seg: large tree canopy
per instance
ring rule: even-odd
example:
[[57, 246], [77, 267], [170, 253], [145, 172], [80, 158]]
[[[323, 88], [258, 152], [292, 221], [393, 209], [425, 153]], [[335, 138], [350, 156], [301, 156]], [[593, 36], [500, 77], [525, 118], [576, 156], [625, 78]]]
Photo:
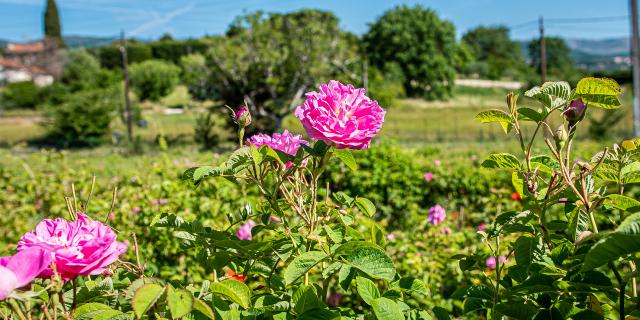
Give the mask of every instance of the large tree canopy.
[[280, 127], [282, 119], [294, 110], [305, 92], [313, 88], [318, 84], [348, 73], [351, 65], [357, 62], [357, 41], [350, 35], [340, 31], [337, 18], [330, 12], [311, 10], [303, 10], [287, 14], [272, 14], [266, 15], [260, 12], [240, 17], [232, 24], [225, 37], [218, 38], [207, 57], [212, 68], [211, 78], [213, 89], [219, 99], [231, 106], [236, 106], [247, 102], [251, 108], [256, 128], [266, 131], [272, 131]]
[[508, 28], [503, 26], [487, 27], [481, 26], [473, 29], [464, 34], [461, 41], [470, 47], [477, 60], [475, 64], [471, 66], [473, 73], [477, 73], [480, 77], [494, 79], [499, 79], [505, 76], [518, 77], [526, 68], [526, 64], [519, 44], [510, 39]]
[[[546, 37], [545, 42], [547, 73], [548, 79], [564, 79], [574, 81], [579, 77], [575, 64], [571, 56], [571, 51], [564, 40], [564, 39], [557, 37]], [[539, 71], [540, 65], [540, 43], [538, 39], [536, 39], [529, 42], [528, 49], [531, 61], [531, 65]]]
[[446, 98], [451, 94], [455, 73], [456, 42], [454, 25], [448, 21], [440, 19], [434, 11], [418, 5], [414, 7], [400, 6], [386, 12], [376, 22], [372, 24], [369, 31], [364, 37], [366, 52], [372, 64], [383, 71], [388, 61], [397, 62], [403, 69], [405, 80], [404, 84], [406, 91], [409, 95], [422, 96], [428, 99], [435, 99]]

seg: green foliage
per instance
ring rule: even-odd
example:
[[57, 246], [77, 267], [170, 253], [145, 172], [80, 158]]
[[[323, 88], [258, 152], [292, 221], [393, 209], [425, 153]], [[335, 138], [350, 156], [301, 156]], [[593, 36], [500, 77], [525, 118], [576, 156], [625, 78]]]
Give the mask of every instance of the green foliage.
[[194, 140], [201, 145], [203, 149], [209, 150], [218, 144], [219, 140], [218, 134], [215, 130], [217, 123], [216, 118], [211, 110], [205, 113], [198, 115], [195, 121], [194, 130]]
[[58, 41], [58, 44], [64, 47], [64, 43], [62, 37], [60, 21], [58, 10], [55, 0], [47, 0], [46, 5], [44, 16], [44, 33], [45, 37]]
[[521, 52], [519, 43], [510, 39], [509, 33], [509, 29], [503, 26], [498, 26], [490, 27], [480, 26], [466, 32], [463, 36], [461, 41], [469, 47], [475, 59], [474, 66], [469, 66], [467, 72], [477, 73], [481, 78], [500, 79], [506, 76], [516, 78], [522, 75], [526, 71], [527, 67]]
[[22, 82], [17, 82], [11, 83], [3, 87], [0, 91], [0, 110], [21, 109], [35, 109], [40, 102], [41, 93], [41, 89], [36, 86], [32, 81], [24, 81]]
[[110, 124], [116, 113], [122, 103], [122, 98], [121, 89], [116, 87], [90, 90], [77, 92], [69, 95], [63, 103], [56, 105], [48, 106], [45, 111], [49, 118], [45, 124], [49, 131], [52, 142], [59, 146], [76, 145], [86, 146], [96, 145], [104, 141], [104, 139], [110, 131]]
[[189, 92], [194, 99], [199, 100], [206, 100], [214, 97], [214, 89], [210, 81], [212, 76], [210, 68], [207, 64], [204, 56], [200, 54], [190, 54], [180, 58], [180, 63], [182, 70], [182, 81], [187, 87]]
[[149, 60], [139, 63], [133, 64], [130, 69], [131, 85], [141, 100], [147, 100], [156, 101], [170, 93], [177, 84], [179, 80], [180, 69], [174, 64], [160, 60]]
[[[470, 286], [464, 294], [464, 312], [521, 319], [564, 318], [615, 318], [624, 319], [638, 312], [635, 295], [636, 277], [636, 257], [640, 250], [639, 202], [624, 193], [630, 193], [624, 186], [638, 182], [635, 178], [640, 171], [636, 140], [630, 140], [598, 152], [588, 161], [577, 160], [572, 148], [583, 117], [570, 117], [562, 111], [570, 110], [573, 99], [581, 99], [590, 105], [606, 109], [619, 108], [620, 87], [613, 80], [584, 77], [573, 91], [567, 82], [549, 82], [526, 91], [524, 95], [542, 103], [542, 111], [524, 110], [517, 105], [517, 96], [508, 95], [506, 112], [492, 111], [483, 113], [478, 119], [483, 122], [496, 122], [511, 127], [518, 138], [522, 153], [522, 159], [507, 153], [492, 154], [482, 165], [488, 168], [507, 169], [512, 172], [512, 182], [524, 206], [521, 210], [506, 212], [496, 217], [489, 231], [481, 233], [494, 261], [485, 260], [491, 273], [485, 273], [481, 257], [475, 256], [459, 255], [461, 267], [470, 272], [484, 273], [491, 279], [490, 285], [481, 288]], [[548, 131], [542, 138], [538, 134], [555, 114], [563, 124], [553, 132]], [[535, 122], [533, 133], [525, 133], [521, 121]], [[542, 153], [532, 145], [544, 138], [547, 152]]]
[[371, 26], [363, 41], [367, 55], [372, 64], [380, 69], [384, 69], [386, 64], [391, 61], [397, 63], [402, 69], [404, 77], [404, 87], [409, 96], [421, 96], [427, 99], [442, 99], [451, 96], [455, 72], [455, 53], [456, 49], [455, 28], [450, 22], [440, 19], [434, 11], [418, 5], [414, 7], [400, 6], [386, 12], [375, 22]]
[[[103, 68], [114, 70], [121, 70], [123, 66], [122, 59], [122, 55], [119, 49], [119, 45], [115, 42], [114, 45], [95, 48], [90, 49], [91, 52], [98, 57], [100, 64]], [[128, 42], [126, 46], [128, 64], [133, 64], [145, 61], [153, 58], [153, 54], [151, 48], [148, 44]]]
[[[564, 39], [557, 37], [545, 37], [545, 43], [547, 71], [548, 78], [555, 79], [565, 79], [573, 83], [579, 79], [579, 75], [573, 59], [571, 57], [571, 51], [564, 40]], [[536, 68], [538, 75], [540, 72], [540, 44], [539, 39], [534, 39], [528, 43], [528, 50], [530, 59], [530, 63], [532, 67]]]
[[88, 90], [108, 87], [117, 84], [120, 79], [119, 75], [113, 71], [102, 69], [97, 59], [84, 49], [77, 49], [75, 50], [69, 50], [65, 52], [65, 61], [61, 81], [69, 91], [74, 92], [84, 90]]
[[385, 108], [392, 108], [397, 106], [397, 100], [405, 96], [406, 95], [404, 87], [404, 78], [402, 70], [398, 64], [392, 63], [385, 64], [385, 69], [381, 71], [376, 68], [369, 69], [369, 74], [368, 95], [373, 99], [377, 100], [380, 105]]

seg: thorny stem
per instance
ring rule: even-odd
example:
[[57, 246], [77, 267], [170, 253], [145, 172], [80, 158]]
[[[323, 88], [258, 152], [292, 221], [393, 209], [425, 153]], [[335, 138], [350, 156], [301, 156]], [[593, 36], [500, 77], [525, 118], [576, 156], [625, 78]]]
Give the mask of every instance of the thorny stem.
[[27, 320], [24, 314], [17, 303], [14, 299], [9, 299], [9, 303], [12, 308], [18, 317], [22, 320]]

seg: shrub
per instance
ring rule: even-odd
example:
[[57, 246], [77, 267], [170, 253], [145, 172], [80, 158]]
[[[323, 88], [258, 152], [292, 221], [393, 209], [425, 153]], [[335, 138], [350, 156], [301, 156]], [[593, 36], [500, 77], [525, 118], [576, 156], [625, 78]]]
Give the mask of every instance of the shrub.
[[180, 63], [182, 70], [182, 82], [186, 85], [189, 92], [194, 99], [199, 100], [205, 100], [214, 98], [214, 87], [211, 81], [212, 74], [204, 56], [199, 54], [192, 54], [190, 55], [184, 56], [180, 59]]
[[200, 143], [203, 149], [208, 150], [217, 145], [219, 141], [219, 136], [214, 130], [216, 123], [216, 119], [214, 116], [213, 112], [210, 111], [203, 114], [199, 114], [196, 118], [194, 128], [194, 140], [198, 143]]
[[67, 86], [68, 90], [72, 92], [83, 90], [108, 87], [118, 82], [121, 78], [119, 75], [120, 72], [102, 69], [97, 59], [84, 49], [66, 51], [65, 56], [65, 62], [61, 80], [62, 83]]
[[130, 71], [131, 85], [141, 100], [146, 100], [157, 101], [170, 93], [178, 82], [180, 72], [180, 68], [171, 63], [160, 60], [148, 60], [131, 66]]
[[116, 113], [122, 103], [122, 96], [120, 88], [112, 87], [112, 88], [88, 90], [78, 92], [68, 95], [63, 103], [56, 105], [48, 106], [46, 111], [49, 118], [45, 125], [48, 127], [51, 138], [55, 139], [57, 145], [88, 146], [96, 145], [104, 141], [105, 136], [110, 132], [110, 124]]
[[25, 81], [21, 82], [10, 83], [0, 90], [0, 109], [35, 109], [40, 102], [40, 88], [31, 81]]

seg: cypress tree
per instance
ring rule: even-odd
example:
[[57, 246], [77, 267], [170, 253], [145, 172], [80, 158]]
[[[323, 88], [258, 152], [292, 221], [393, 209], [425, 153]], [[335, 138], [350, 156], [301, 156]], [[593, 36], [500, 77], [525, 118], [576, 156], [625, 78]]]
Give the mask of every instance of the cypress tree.
[[57, 6], [55, 0], [47, 0], [45, 12], [44, 17], [44, 33], [46, 38], [56, 39], [59, 43], [62, 48], [64, 44], [62, 37], [60, 22]]

